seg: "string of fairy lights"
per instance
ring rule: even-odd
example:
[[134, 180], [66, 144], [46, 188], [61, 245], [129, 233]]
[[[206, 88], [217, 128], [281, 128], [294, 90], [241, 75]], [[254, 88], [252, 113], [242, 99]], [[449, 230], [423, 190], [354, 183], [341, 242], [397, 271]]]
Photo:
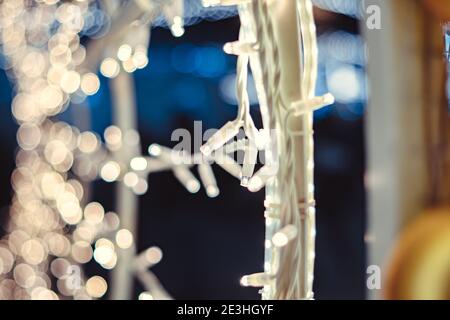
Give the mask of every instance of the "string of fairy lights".
[[[241, 30], [239, 41], [225, 46], [226, 52], [238, 55], [237, 72], [237, 93], [239, 105], [238, 117], [221, 128], [201, 149], [204, 154], [208, 155], [236, 135], [242, 126], [249, 141], [246, 146], [240, 184], [255, 192], [266, 186], [266, 249], [264, 271], [246, 276], [241, 279], [241, 285], [264, 288], [261, 292], [264, 299], [313, 299], [312, 285], [314, 260], [315, 212], [313, 170], [314, 166], [313, 149], [312, 114], [316, 110], [333, 103], [335, 98], [330, 94], [315, 98], [314, 93], [317, 76], [317, 42], [311, 0], [296, 0], [297, 16], [299, 29], [298, 38], [302, 40], [301, 47], [302, 70], [300, 83], [302, 98], [289, 106], [285, 106], [282, 100], [280, 83], [281, 71], [279, 44], [280, 38], [276, 36], [268, 1], [207, 0], [205, 5], [238, 5], [241, 22]], [[264, 127], [261, 131], [255, 128], [248, 111], [247, 76], [249, 63], [256, 83]], [[256, 157], [256, 149], [265, 153], [268, 161], [254, 176], [254, 166], [249, 165]], [[298, 129], [290, 129], [292, 119], [302, 124]], [[300, 186], [296, 180], [296, 171], [301, 173]], [[299, 140], [300, 150], [296, 150], [294, 140]]]
[[[102, 8], [110, 17], [109, 31], [84, 46], [81, 42], [86, 19], [99, 9], [98, 1], [81, 0], [66, 2], [55, 0], [4, 0], [0, 5], [0, 44], [9, 64], [8, 75], [14, 84], [15, 94], [11, 111], [20, 126], [16, 135], [19, 147], [11, 180], [14, 191], [7, 228], [8, 234], [0, 242], [0, 299], [94, 299], [104, 297], [110, 284], [100, 275], [86, 277], [81, 266], [93, 259], [106, 270], [114, 269], [120, 259], [119, 250], [128, 250], [134, 245], [135, 231], [123, 228], [118, 214], [106, 211], [100, 203], [87, 201], [87, 186], [95, 179], [124, 184], [137, 196], [147, 193], [147, 175], [168, 169], [189, 192], [196, 193], [203, 186], [208, 196], [217, 197], [220, 191], [210, 164], [215, 163], [240, 180], [241, 185], [254, 192], [266, 187], [266, 254], [263, 272], [242, 277], [241, 285], [263, 287], [263, 299], [312, 299], [312, 266], [314, 259], [314, 210], [312, 170], [312, 111], [333, 102], [333, 96], [313, 97], [317, 68], [317, 49], [311, 0], [297, 0], [299, 25], [303, 36], [304, 72], [302, 83], [303, 99], [287, 107], [283, 106], [280, 94], [280, 61], [267, 1], [203, 0], [204, 7], [237, 5], [241, 21], [239, 41], [224, 45], [225, 53], [237, 55], [237, 94], [239, 106], [237, 118], [226, 124], [202, 146], [200, 152], [191, 155], [155, 144], [149, 146], [148, 153], [126, 158], [120, 156], [123, 148], [140, 146], [139, 132], [132, 129], [125, 131], [114, 125], [107, 128], [102, 138], [90, 131], [81, 132], [75, 127], [52, 118], [67, 109], [72, 98], [80, 99], [97, 93], [100, 86], [97, 69], [106, 77], [113, 79], [121, 72], [131, 73], [147, 65], [151, 24], [163, 16], [173, 35], [179, 38], [184, 32], [183, 1], [138, 0], [124, 7], [118, 1], [102, 1]], [[162, 249], [152, 247], [133, 256], [130, 271], [143, 285], [145, 290], [138, 299], [172, 299], [150, 269], [162, 259]], [[305, 124], [303, 169], [306, 173], [303, 190], [299, 190], [294, 179], [295, 161], [293, 139], [300, 134], [288, 130], [287, 123], [291, 117], [296, 117]], [[263, 123], [263, 129], [256, 128], [251, 116], [247, 86], [249, 65], [255, 80]], [[259, 171], [254, 172], [258, 152], [265, 152], [266, 163]], [[237, 151], [245, 152], [242, 166], [229, 155]], [[229, 143], [243, 129], [247, 138]], [[298, 195], [306, 192], [304, 203], [297, 203]], [[195, 166], [200, 182], [191, 171]]]

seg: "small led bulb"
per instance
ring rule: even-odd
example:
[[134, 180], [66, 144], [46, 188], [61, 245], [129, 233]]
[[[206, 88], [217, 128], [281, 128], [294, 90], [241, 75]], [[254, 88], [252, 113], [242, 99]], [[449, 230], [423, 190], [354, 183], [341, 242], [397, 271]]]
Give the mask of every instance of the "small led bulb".
[[209, 156], [215, 151], [220, 148], [231, 139], [238, 134], [241, 127], [241, 121], [231, 121], [226, 124], [213, 135], [200, 149], [200, 150], [205, 156]]
[[146, 158], [142, 157], [136, 157], [132, 159], [131, 158], [130, 165], [131, 169], [135, 170], [136, 171], [144, 171], [147, 169], [148, 165]]
[[264, 165], [250, 180], [248, 186], [249, 191], [253, 192], [257, 192], [261, 190], [266, 184], [268, 180], [274, 177], [277, 173], [277, 167], [272, 165]]
[[292, 240], [297, 237], [298, 232], [297, 228], [293, 225], [287, 225], [274, 234], [272, 238], [272, 243], [277, 247], [283, 247], [287, 245]]
[[217, 197], [219, 195], [219, 191], [213, 170], [209, 164], [199, 164], [198, 166], [198, 170], [200, 178], [203, 184], [206, 191], [207, 195], [211, 198]]
[[160, 145], [156, 144], [151, 144], [148, 149], [148, 153], [152, 156], [157, 157], [161, 155], [162, 150]]
[[268, 285], [270, 285], [274, 277], [266, 273], [254, 273], [256, 274], [247, 275], [242, 277], [240, 281], [240, 284], [245, 287], [262, 287]]
[[249, 142], [245, 149], [243, 167], [242, 165], [241, 182], [241, 186], [248, 187], [249, 182], [254, 173], [254, 170], [256, 163], [258, 152], [257, 148]]
[[256, 52], [256, 45], [252, 43], [237, 41], [233, 42], [229, 42], [224, 45], [223, 49], [226, 54], [235, 55], [250, 54]]
[[184, 26], [183, 14], [184, 10], [184, 0], [173, 0], [162, 6], [162, 10], [166, 20], [174, 37], [180, 37], [185, 33]]
[[142, 271], [152, 267], [157, 264], [162, 260], [163, 256], [163, 254], [160, 248], [155, 246], [149, 248], [142, 252], [135, 258], [134, 265], [137, 270]]
[[190, 171], [189, 169], [183, 166], [177, 166], [173, 168], [174, 175], [187, 190], [192, 193], [196, 193], [199, 191], [200, 187], [200, 183]]

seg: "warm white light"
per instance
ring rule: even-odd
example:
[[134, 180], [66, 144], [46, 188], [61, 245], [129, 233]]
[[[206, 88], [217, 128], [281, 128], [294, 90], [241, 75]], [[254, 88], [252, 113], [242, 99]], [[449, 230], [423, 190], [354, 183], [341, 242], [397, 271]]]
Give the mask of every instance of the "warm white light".
[[107, 58], [102, 61], [100, 68], [100, 71], [105, 77], [112, 78], [116, 77], [119, 73], [120, 71], [120, 67], [118, 63], [115, 59], [111, 58]]
[[107, 287], [107, 282], [102, 277], [98, 276], [94, 276], [90, 278], [89, 278], [86, 283], [86, 290], [89, 295], [94, 298], [100, 298], [106, 293], [108, 286]]
[[110, 126], [105, 129], [104, 136], [106, 142], [108, 146], [108, 148], [113, 148], [111, 149], [116, 150], [120, 147], [122, 143], [122, 131], [119, 127], [115, 126]]
[[131, 247], [133, 243], [133, 236], [131, 232], [129, 230], [125, 229], [121, 229], [116, 233], [116, 237], [115, 237], [118, 247], [122, 249], [127, 249]]
[[134, 64], [137, 68], [141, 69], [145, 68], [148, 64], [149, 61], [146, 52], [138, 51], [133, 55], [132, 60]]
[[275, 234], [272, 239], [273, 244], [277, 247], [281, 247], [285, 246], [292, 240], [297, 236], [297, 232], [298, 232], [296, 227], [292, 225], [288, 225], [283, 228], [276, 233]]
[[107, 182], [113, 182], [117, 180], [119, 176], [121, 171], [120, 166], [117, 162], [113, 161], [109, 161], [102, 167], [100, 175], [103, 180]]
[[208, 196], [212, 198], [217, 197], [219, 194], [219, 189], [218, 189], [215, 177], [211, 167], [209, 164], [202, 164], [198, 165], [198, 170], [200, 178], [206, 190]]
[[95, 261], [102, 265], [104, 264], [108, 264], [114, 257], [115, 252], [114, 245], [110, 240], [104, 238], [97, 240], [97, 241], [95, 245], [94, 256]]
[[175, 16], [173, 20], [173, 23], [171, 27], [171, 31], [174, 37], [181, 37], [184, 33], [185, 31], [183, 25], [183, 19], [179, 16]]
[[93, 73], [87, 73], [82, 76], [81, 83], [81, 90], [87, 95], [93, 95], [98, 92], [98, 91], [100, 87], [100, 83], [99, 79], [97, 75]]
[[145, 258], [148, 263], [152, 265], [154, 265], [158, 263], [162, 260], [163, 254], [160, 248], [156, 247], [151, 247], [145, 251]]
[[76, 241], [72, 247], [71, 252], [72, 257], [76, 262], [81, 263], [85, 263], [89, 262], [92, 258], [93, 253], [92, 252], [92, 248], [89, 242], [83, 241]]
[[161, 146], [160, 146], [156, 144], [151, 144], [148, 149], [148, 153], [153, 156], [156, 157], [160, 156], [162, 152]]
[[130, 188], [132, 188], [136, 186], [139, 182], [139, 176], [134, 172], [128, 172], [128, 173], [124, 175], [123, 181], [126, 186]]
[[154, 300], [154, 297], [148, 292], [143, 292], [139, 295], [138, 299], [141, 300]]
[[87, 131], [80, 134], [79, 138], [78, 147], [82, 153], [91, 153], [95, 151], [99, 145], [98, 140], [95, 134], [91, 132]]
[[131, 168], [136, 171], [143, 171], [147, 169], [147, 160], [143, 157], [136, 157], [131, 160], [130, 165]]
[[90, 224], [95, 225], [100, 224], [103, 220], [105, 212], [103, 207], [100, 203], [96, 202], [92, 202], [92, 203], [87, 204], [84, 210], [84, 216], [86, 221]]
[[80, 85], [80, 76], [78, 72], [74, 71], [66, 71], [68, 72], [64, 73], [60, 81], [60, 85], [63, 91], [70, 94], [73, 93], [78, 90], [78, 89]]
[[142, 195], [146, 193], [148, 189], [148, 184], [146, 180], [142, 178], [139, 178], [138, 182], [132, 187], [133, 192], [137, 195]]
[[240, 285], [247, 287], [262, 287], [270, 284], [273, 278], [273, 277], [266, 273], [254, 273], [256, 274], [247, 275], [242, 277], [240, 281]]
[[129, 59], [130, 59], [132, 53], [132, 49], [130, 45], [126, 44], [124, 44], [120, 46], [117, 53], [117, 58], [121, 61], [125, 61]]

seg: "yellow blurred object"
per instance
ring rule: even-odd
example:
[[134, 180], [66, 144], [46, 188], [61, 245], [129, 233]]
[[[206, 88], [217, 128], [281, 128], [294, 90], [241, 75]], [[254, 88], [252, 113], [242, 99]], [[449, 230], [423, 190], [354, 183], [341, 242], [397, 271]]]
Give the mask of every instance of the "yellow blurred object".
[[394, 251], [388, 271], [387, 282], [384, 293], [385, 298], [395, 300], [445, 300], [450, 299], [450, 207], [427, 210], [422, 214], [410, 225], [405, 230], [401, 236]]

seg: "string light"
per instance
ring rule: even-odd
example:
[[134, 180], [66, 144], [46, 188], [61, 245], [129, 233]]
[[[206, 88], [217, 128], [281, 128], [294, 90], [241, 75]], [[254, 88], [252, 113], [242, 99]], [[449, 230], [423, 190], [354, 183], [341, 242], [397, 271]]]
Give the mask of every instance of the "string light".
[[298, 228], [293, 225], [287, 225], [281, 229], [276, 233], [275, 234], [272, 239], [272, 243], [277, 247], [282, 247], [286, 246], [289, 242], [296, 238], [298, 233], [297, 229]]
[[240, 281], [241, 285], [247, 287], [261, 287], [265, 286], [270, 285], [274, 278], [274, 277], [266, 273], [257, 273], [251, 275], [243, 276]]

